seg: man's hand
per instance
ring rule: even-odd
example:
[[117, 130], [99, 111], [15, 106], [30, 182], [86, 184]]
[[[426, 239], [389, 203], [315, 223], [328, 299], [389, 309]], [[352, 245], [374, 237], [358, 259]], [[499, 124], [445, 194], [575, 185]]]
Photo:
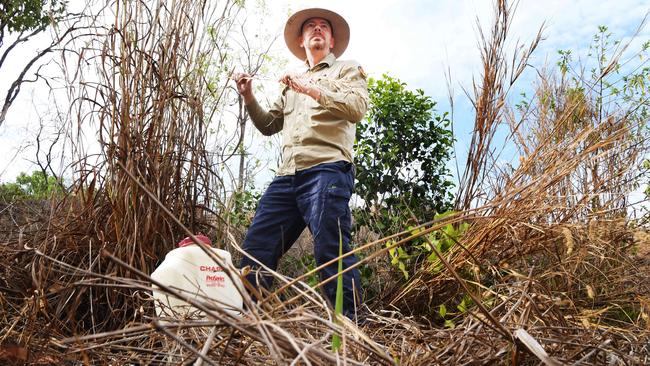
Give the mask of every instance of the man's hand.
[[289, 87], [293, 90], [298, 93], [305, 94], [317, 101], [320, 99], [321, 94], [319, 89], [312, 84], [310, 80], [306, 80], [289, 74], [286, 74], [281, 77], [280, 81]]
[[244, 99], [245, 104], [247, 105], [254, 100], [252, 89], [252, 78], [249, 74], [243, 73], [239, 73], [232, 76], [235, 81], [236, 81], [237, 89], [240, 94]]

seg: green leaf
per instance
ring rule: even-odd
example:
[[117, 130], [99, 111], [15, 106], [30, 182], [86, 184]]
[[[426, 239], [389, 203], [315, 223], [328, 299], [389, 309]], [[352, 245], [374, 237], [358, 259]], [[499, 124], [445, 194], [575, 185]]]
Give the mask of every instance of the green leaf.
[[[339, 321], [339, 317], [342, 316], [343, 306], [343, 257], [342, 259], [343, 254], [342, 233], [341, 234], [340, 220], [339, 223], [339, 249], [338, 272], [336, 293], [335, 304], [335, 321], [338, 325]], [[332, 339], [332, 349], [336, 352], [340, 349], [341, 345], [341, 340], [340, 336], [336, 333], [334, 333]]]
[[447, 312], [446, 306], [443, 304], [441, 304], [439, 308], [439, 313], [440, 317], [444, 318], [446, 316]]
[[409, 274], [407, 270], [406, 271], [406, 266], [404, 262], [400, 261], [399, 264], [399, 268], [402, 272], [406, 280], [408, 280], [409, 276]]
[[464, 298], [459, 305], [458, 304], [457, 308], [461, 313], [465, 313], [467, 311], [467, 307], [465, 303]]
[[428, 261], [432, 263], [440, 260], [435, 252], [432, 252], [427, 258]]

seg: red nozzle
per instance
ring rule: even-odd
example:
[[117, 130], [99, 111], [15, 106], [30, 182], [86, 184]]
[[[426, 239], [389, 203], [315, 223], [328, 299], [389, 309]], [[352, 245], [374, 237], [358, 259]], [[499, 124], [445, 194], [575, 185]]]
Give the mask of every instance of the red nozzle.
[[[211, 246], [212, 244], [211, 240], [207, 236], [200, 234], [196, 235], [195, 236], [199, 241], [208, 246]], [[183, 247], [194, 244], [196, 243], [190, 237], [186, 237], [176, 245], [179, 247]]]

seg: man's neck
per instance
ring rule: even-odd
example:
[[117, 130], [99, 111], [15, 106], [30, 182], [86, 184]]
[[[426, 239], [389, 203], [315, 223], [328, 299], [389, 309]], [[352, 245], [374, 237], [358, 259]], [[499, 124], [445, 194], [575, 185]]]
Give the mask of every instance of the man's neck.
[[308, 50], [306, 52], [307, 56], [308, 64], [309, 62], [310, 69], [322, 61], [325, 57], [329, 55], [330, 51], [328, 50], [318, 50], [314, 51]]

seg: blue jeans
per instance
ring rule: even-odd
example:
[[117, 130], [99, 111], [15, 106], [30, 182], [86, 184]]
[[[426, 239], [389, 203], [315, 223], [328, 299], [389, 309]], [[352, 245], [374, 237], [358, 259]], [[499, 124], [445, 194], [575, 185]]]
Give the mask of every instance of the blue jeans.
[[[354, 184], [354, 169], [351, 163], [343, 161], [320, 164], [314, 167], [297, 172], [292, 176], [276, 176], [260, 200], [255, 216], [244, 241], [243, 249], [250, 255], [275, 271], [280, 258], [295, 242], [306, 226], [310, 228], [314, 241], [314, 254], [317, 265], [319, 266], [339, 256], [339, 246], [342, 239], [344, 255], [350, 251], [351, 214], [349, 204]], [[359, 272], [356, 268], [345, 273], [343, 277], [344, 297], [344, 314], [350, 318], [354, 318], [354, 306], [360, 304], [361, 285]], [[333, 280], [323, 286], [325, 294], [331, 305], [335, 303], [337, 280]], [[318, 272], [321, 280], [328, 278], [338, 273], [338, 261]], [[344, 270], [358, 262], [356, 256], [350, 255], [343, 260]], [[259, 267], [250, 258], [244, 257], [240, 266], [249, 266], [253, 269]], [[272, 276], [261, 276], [261, 284], [268, 289], [272, 284]], [[246, 277], [251, 284], [258, 286], [256, 274], [254, 270]]]

